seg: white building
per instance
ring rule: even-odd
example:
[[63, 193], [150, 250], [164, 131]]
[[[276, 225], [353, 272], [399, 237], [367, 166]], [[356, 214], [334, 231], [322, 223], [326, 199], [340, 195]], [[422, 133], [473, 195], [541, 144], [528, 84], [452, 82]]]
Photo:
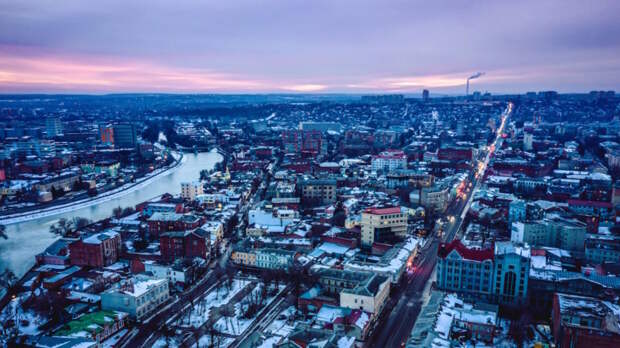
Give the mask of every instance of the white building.
[[202, 195], [204, 192], [203, 186], [201, 182], [199, 181], [195, 181], [193, 182], [185, 182], [181, 183], [181, 197], [185, 199], [193, 200], [195, 199], [197, 195]]
[[373, 171], [392, 171], [398, 169], [407, 169], [407, 157], [403, 151], [397, 150], [387, 150], [372, 158], [371, 166]]
[[138, 275], [133, 278], [121, 281], [114, 287], [101, 294], [101, 305], [103, 310], [114, 310], [126, 312], [133, 318], [140, 321], [146, 318], [169, 298], [168, 279], [154, 278], [142, 275]]
[[145, 261], [144, 264], [146, 272], [152, 273], [155, 278], [163, 278], [168, 279], [169, 282], [173, 284], [179, 284], [177, 283], [185, 284], [189, 280], [188, 278], [187, 269], [178, 268], [170, 265], [165, 265], [157, 263], [153, 261]]

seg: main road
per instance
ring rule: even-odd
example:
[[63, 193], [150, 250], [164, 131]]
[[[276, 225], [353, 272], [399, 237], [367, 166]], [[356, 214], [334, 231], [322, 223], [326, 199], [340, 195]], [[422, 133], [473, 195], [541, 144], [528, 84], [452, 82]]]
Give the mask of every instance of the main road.
[[405, 344], [421, 309], [423, 292], [429, 281], [436, 264], [438, 246], [441, 241], [450, 242], [456, 237], [471, 205], [474, 194], [479, 188], [482, 181], [491, 157], [496, 148], [500, 147], [503, 140], [501, 136], [508, 118], [512, 112], [513, 104], [509, 103], [507, 108], [501, 117], [501, 123], [494, 141], [490, 146], [484, 159], [471, 175], [473, 185], [471, 191], [464, 192], [464, 197], [451, 203], [445, 213], [448, 217], [443, 228], [443, 233], [435, 233], [431, 234], [432, 241], [421, 249], [412, 270], [405, 275], [404, 283], [392, 295], [386, 307], [383, 311], [384, 316], [380, 318], [377, 326], [373, 331], [367, 346], [372, 347], [399, 347]]

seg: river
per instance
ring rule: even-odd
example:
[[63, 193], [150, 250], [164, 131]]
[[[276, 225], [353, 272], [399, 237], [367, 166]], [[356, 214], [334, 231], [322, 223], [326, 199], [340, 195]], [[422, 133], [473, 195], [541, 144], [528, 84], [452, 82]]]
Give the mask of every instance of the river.
[[170, 173], [161, 174], [147, 185], [114, 199], [72, 211], [18, 223], [7, 225], [6, 229], [8, 240], [0, 239], [0, 272], [8, 269], [12, 271], [18, 276], [22, 276], [35, 262], [35, 255], [41, 252], [53, 242], [58, 237], [49, 232], [49, 227], [61, 218], [70, 219], [77, 216], [84, 217], [94, 221], [110, 217], [114, 208], [119, 207], [133, 207], [140, 203], [165, 193], [180, 194], [180, 182], [198, 180], [200, 171], [204, 169], [211, 169], [223, 158], [217, 151], [197, 154], [185, 153], [183, 162], [177, 169]]

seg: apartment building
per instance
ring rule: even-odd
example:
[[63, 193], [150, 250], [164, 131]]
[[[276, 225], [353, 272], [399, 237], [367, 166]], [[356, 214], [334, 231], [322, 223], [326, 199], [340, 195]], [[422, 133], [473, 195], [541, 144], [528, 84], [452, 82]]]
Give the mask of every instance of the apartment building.
[[362, 212], [361, 225], [361, 238], [362, 246], [367, 247], [371, 247], [374, 242], [395, 242], [405, 237], [407, 233], [407, 218], [406, 214], [402, 212], [400, 207], [391, 207], [389, 208], [368, 208]]
[[497, 242], [493, 249], [484, 249], [484, 250], [468, 248], [457, 239], [452, 242], [447, 244], [441, 244], [438, 251], [437, 282], [440, 289], [457, 292], [471, 298], [478, 298], [493, 303], [500, 303], [510, 305], [519, 305], [525, 303], [527, 295], [527, 287], [530, 264], [530, 248], [518, 246], [510, 242]]

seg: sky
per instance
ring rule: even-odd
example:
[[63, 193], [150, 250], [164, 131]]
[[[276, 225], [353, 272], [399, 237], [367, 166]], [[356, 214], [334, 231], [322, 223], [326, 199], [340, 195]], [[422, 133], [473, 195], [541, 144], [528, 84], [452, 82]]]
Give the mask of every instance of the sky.
[[0, 0], [0, 93], [112, 93], [135, 92], [210, 93], [419, 93], [425, 88], [437, 94], [464, 94], [466, 78], [480, 71], [486, 74], [471, 82], [470, 90], [495, 93], [520, 93], [528, 91], [555, 90], [562, 92], [586, 92], [592, 90], [620, 90], [620, 1], [525, 0], [521, 1], [414, 1], [316, 0], [310, 1], [228, 0], [110, 1]]

